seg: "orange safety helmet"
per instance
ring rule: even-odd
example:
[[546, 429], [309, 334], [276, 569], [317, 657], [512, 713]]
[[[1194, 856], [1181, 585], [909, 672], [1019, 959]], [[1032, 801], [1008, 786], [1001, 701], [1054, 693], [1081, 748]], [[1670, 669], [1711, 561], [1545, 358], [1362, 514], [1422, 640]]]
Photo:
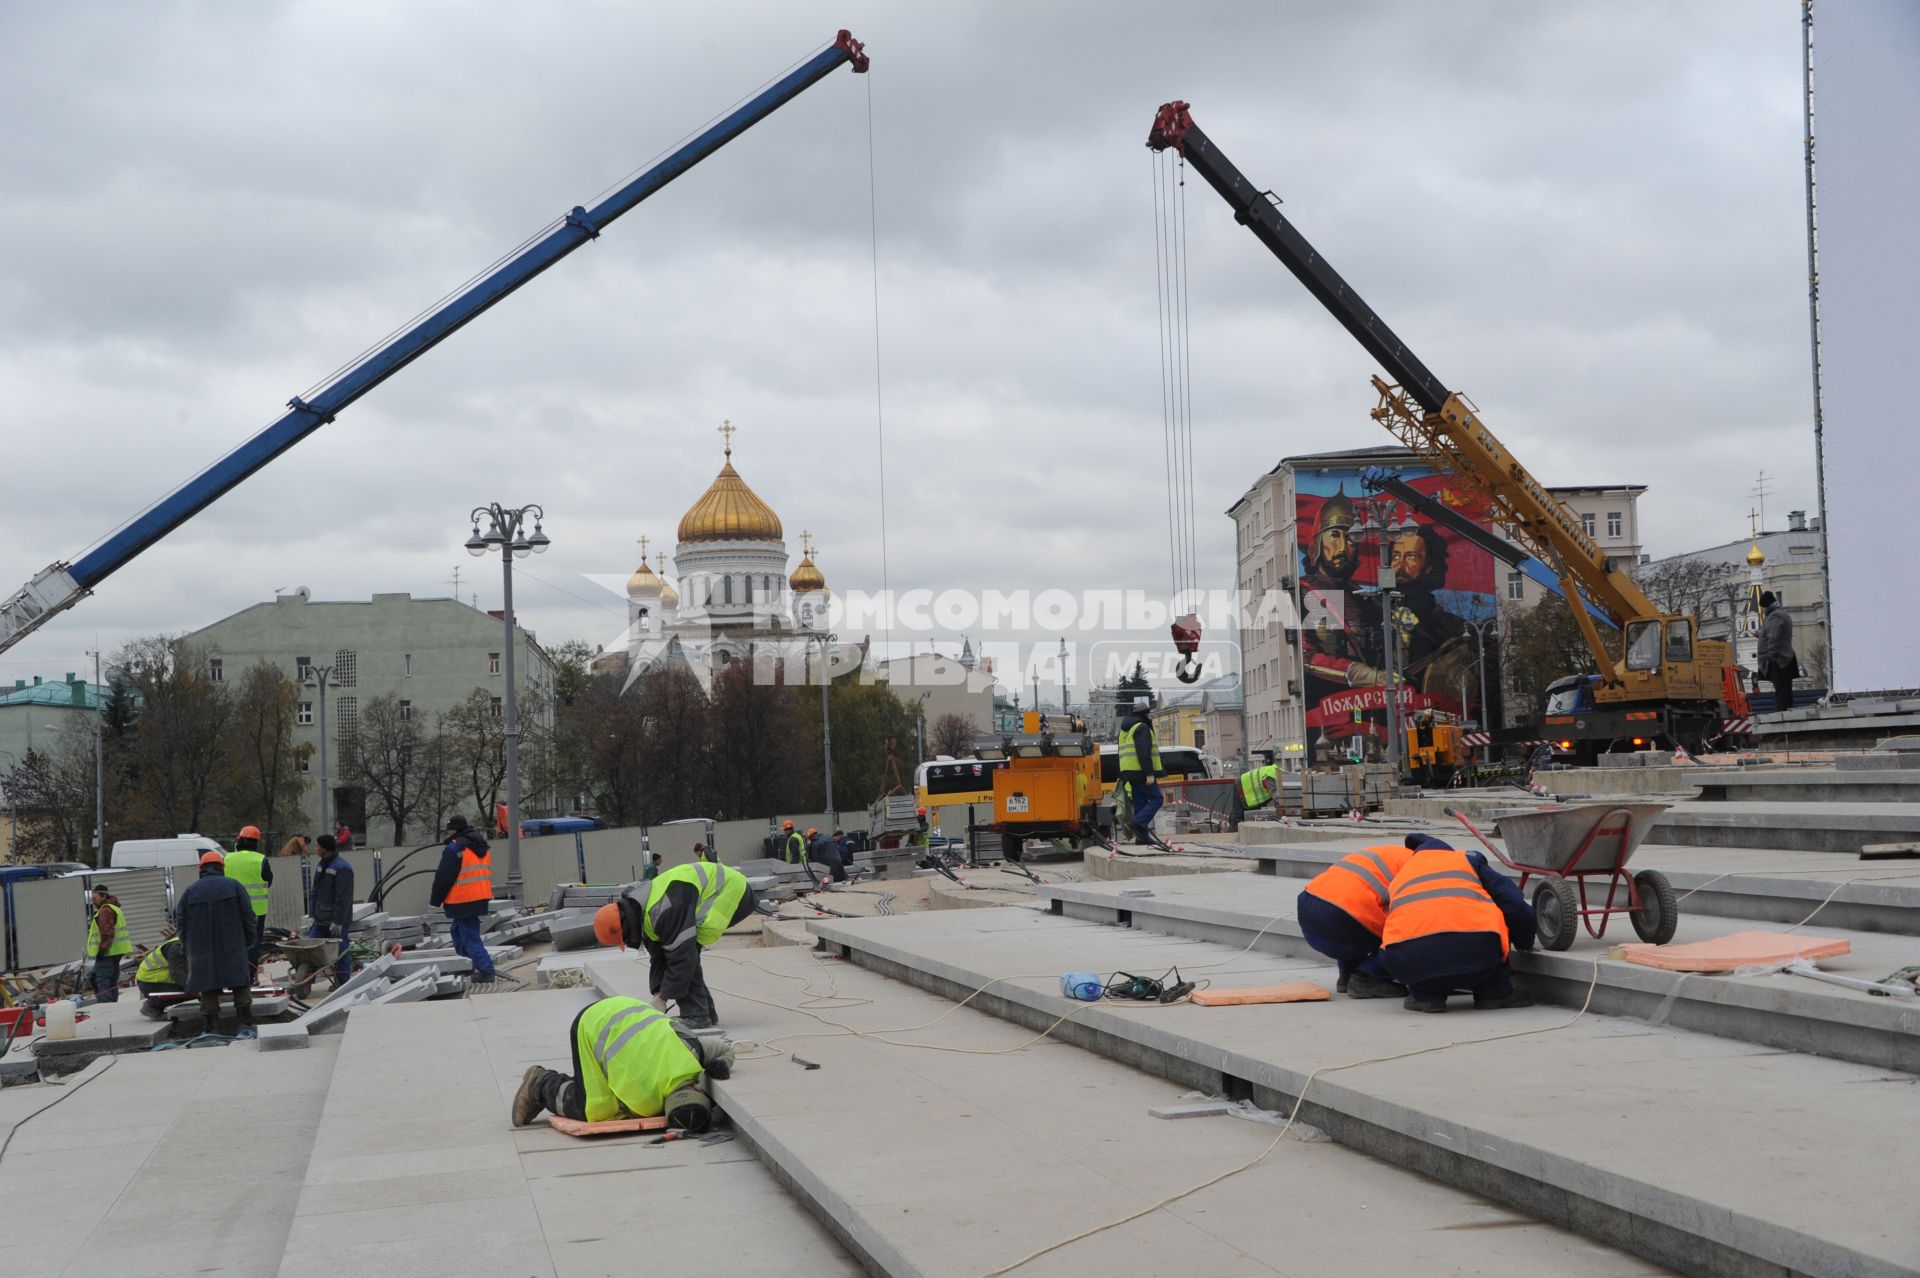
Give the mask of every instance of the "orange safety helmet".
[[923, 806], [916, 808], [916, 816], [923, 816], [927, 815], [927, 808]]
[[199, 864], [203, 866], [211, 864], [224, 865], [225, 855], [219, 851], [207, 851], [200, 859]]
[[260, 829], [254, 825], [247, 825], [240, 829], [236, 837], [241, 838], [251, 838], [257, 841], [262, 837]]
[[818, 828], [816, 827], [809, 827], [806, 831], [806, 836], [810, 839], [819, 833]]
[[618, 903], [608, 902], [597, 910], [594, 917], [594, 930], [596, 938], [603, 946], [615, 946], [622, 950], [626, 949]]
[[794, 822], [790, 819], [783, 821], [782, 829], [789, 832], [795, 828]]

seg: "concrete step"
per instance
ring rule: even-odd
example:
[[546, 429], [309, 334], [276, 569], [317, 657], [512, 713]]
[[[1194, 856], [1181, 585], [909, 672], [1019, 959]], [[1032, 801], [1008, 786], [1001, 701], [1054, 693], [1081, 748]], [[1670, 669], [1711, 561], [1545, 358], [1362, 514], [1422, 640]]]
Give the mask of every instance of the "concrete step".
[[[716, 1093], [741, 1138], [875, 1275], [973, 1278], [1249, 1162], [1273, 1145], [1278, 1128], [1224, 1117], [1171, 1121], [1148, 1114], [1179, 1099], [1181, 1087], [1050, 1038], [1019, 1051], [1034, 1035], [991, 1016], [806, 950], [708, 951], [707, 978], [742, 1061]], [[1078, 1275], [1475, 1274], [1502, 1276], [1642, 1274], [1649, 1267], [1620, 1252], [1340, 1146], [1300, 1126], [1259, 1165], [1157, 1212], [1059, 1249], [1016, 1270], [1018, 1278]], [[609, 994], [645, 992], [644, 964], [594, 963], [597, 982]], [[846, 1034], [838, 1025], [876, 1032], [930, 1025], [879, 1040]], [[801, 1003], [828, 995], [813, 1005], [827, 1024], [798, 1010]], [[1355, 1241], [1364, 1240], [1367, 1263], [1355, 1266]]]
[[[1857, 931], [1920, 936], [1920, 865], [1900, 862], [1864, 863], [1818, 854], [1784, 852], [1778, 849], [1707, 849], [1648, 843], [1641, 846], [1631, 862], [1632, 869], [1661, 869], [1685, 898], [1681, 906], [1689, 914], [1734, 918], [1770, 924], [1797, 924], [1812, 916], [1820, 925]], [[1256, 872], [1308, 879], [1347, 853], [1380, 842], [1399, 843], [1405, 832], [1395, 829], [1311, 843], [1252, 845], [1189, 845], [1191, 852], [1210, 851], [1218, 867], [1232, 869], [1250, 861]], [[1463, 830], [1435, 823], [1428, 829], [1459, 847], [1477, 847]], [[1122, 861], [1109, 867], [1123, 872], [1130, 863]], [[1191, 856], [1177, 859], [1191, 863], [1199, 858]]]
[[1836, 802], [1920, 802], [1920, 771], [1910, 767], [1903, 769], [1873, 770], [1841, 770], [1818, 768], [1737, 772], [1717, 772], [1698, 781], [1701, 801], [1757, 801], [1790, 802], [1814, 805]]
[[[1521, 987], [1537, 999], [1576, 1008], [1586, 1003], [1591, 986], [1593, 1010], [1777, 1048], [1920, 1074], [1920, 999], [1874, 995], [1792, 975], [1713, 976], [1673, 973], [1602, 957], [1613, 943], [1637, 940], [1626, 918], [1615, 918], [1605, 941], [1582, 935], [1567, 952], [1516, 952], [1511, 962]], [[1144, 884], [1109, 883], [1057, 885], [1040, 889], [1056, 914], [1259, 950], [1311, 962], [1318, 960], [1293, 918], [1303, 879], [1243, 874], [1154, 879]], [[1823, 970], [1874, 981], [1920, 958], [1920, 946], [1909, 940], [1807, 927], [1800, 935], [1845, 938], [1855, 947], [1851, 955], [1820, 961]], [[1683, 917], [1676, 940], [1683, 943], [1763, 926], [1744, 920]], [[1326, 983], [1336, 979], [1333, 965], [1321, 960]]]
[[1289, 1107], [1309, 1082], [1301, 1116], [1346, 1145], [1508, 1204], [1689, 1274], [1912, 1274], [1920, 1264], [1920, 1233], [1883, 1193], [1920, 1177], [1920, 1148], [1888, 1135], [1920, 1117], [1913, 1077], [1592, 1013], [1572, 1019], [1561, 1007], [1421, 1017], [1388, 1000], [1226, 1008], [1069, 1002], [1058, 994], [1058, 974], [1070, 970], [1158, 974], [1174, 966], [1221, 986], [1253, 986], [1314, 975], [1321, 966], [1254, 951], [1010, 909], [932, 913], [894, 919], [820, 921], [811, 926], [835, 951], [861, 964], [956, 1000], [986, 988], [970, 1005], [1073, 1042], [1200, 1090], [1245, 1096], [1268, 1108]]
[[1866, 844], [1920, 840], [1920, 804], [1896, 802], [1691, 801], [1674, 804], [1655, 825], [1652, 836], [1660, 842], [1679, 845], [1755, 847], [1855, 854]]

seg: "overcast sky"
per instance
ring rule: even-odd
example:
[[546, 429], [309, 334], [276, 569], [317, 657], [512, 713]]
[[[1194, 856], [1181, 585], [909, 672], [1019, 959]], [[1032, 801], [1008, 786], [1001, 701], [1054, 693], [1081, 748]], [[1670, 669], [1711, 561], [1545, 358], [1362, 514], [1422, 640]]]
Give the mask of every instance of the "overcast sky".
[[[1175, 96], [1448, 384], [1463, 391], [1546, 483], [1646, 483], [1641, 529], [1656, 556], [1742, 536], [1758, 468], [1770, 473], [1769, 523], [1814, 504], [1805, 299], [1798, 12], [1794, 3], [965, 4], [35, 4], [0, 3], [0, 159], [0, 409], [8, 477], [0, 590], [82, 549], [278, 415], [284, 403], [569, 207], [603, 191], [848, 26], [869, 44], [871, 75], [836, 72], [122, 570], [92, 598], [0, 658], [6, 678], [76, 669], [86, 648], [196, 627], [301, 584], [319, 598], [446, 594], [456, 564], [484, 607], [498, 606], [498, 565], [461, 552], [472, 504], [543, 502], [555, 547], [519, 580], [522, 617], [546, 640], [612, 641], [624, 606], [590, 577], [631, 572], [642, 533], [662, 542], [717, 469], [720, 420], [735, 421], [738, 469], [783, 518], [792, 547], [807, 527], [836, 588], [882, 585], [869, 128], [877, 245], [888, 584], [905, 588], [1168, 587], [1148, 123]], [[1366, 355], [1195, 179], [1189, 189], [1193, 406], [1203, 579], [1231, 586], [1234, 541], [1225, 508], [1284, 454], [1378, 444]]]

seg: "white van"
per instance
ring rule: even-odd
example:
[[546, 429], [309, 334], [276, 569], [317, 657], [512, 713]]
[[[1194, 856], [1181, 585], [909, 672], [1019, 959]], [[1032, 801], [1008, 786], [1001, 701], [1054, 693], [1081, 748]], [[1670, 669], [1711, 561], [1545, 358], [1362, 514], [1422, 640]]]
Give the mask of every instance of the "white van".
[[184, 834], [171, 838], [116, 841], [112, 847], [110, 865], [116, 869], [196, 866], [204, 853], [209, 851], [224, 852], [223, 848], [213, 839], [197, 834]]

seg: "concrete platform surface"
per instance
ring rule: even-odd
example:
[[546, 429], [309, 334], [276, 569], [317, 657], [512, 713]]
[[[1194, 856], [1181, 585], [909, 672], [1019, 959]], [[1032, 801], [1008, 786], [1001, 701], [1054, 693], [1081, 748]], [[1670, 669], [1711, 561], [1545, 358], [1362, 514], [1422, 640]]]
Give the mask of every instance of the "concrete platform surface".
[[[1511, 962], [1523, 988], [1537, 999], [1577, 1007], [1587, 1003], [1591, 986], [1593, 1009], [1760, 1044], [1920, 1074], [1920, 998], [1869, 994], [1805, 977], [1783, 974], [1711, 976], [1668, 972], [1601, 956], [1620, 943], [1638, 941], [1625, 917], [1614, 918], [1603, 941], [1582, 933], [1567, 952], [1516, 952]], [[1313, 962], [1319, 957], [1303, 939], [1293, 916], [1304, 879], [1244, 873], [1155, 879], [1145, 883], [1080, 883], [1043, 889], [1067, 916], [1098, 922], [1129, 921], [1131, 927], [1270, 952]], [[1821, 969], [1861, 980], [1877, 980], [1920, 959], [1920, 940], [1807, 926], [1796, 935], [1845, 938], [1854, 948], [1849, 955], [1821, 960]], [[1682, 914], [1676, 941], [1684, 943], [1762, 927], [1749, 921]], [[1323, 975], [1330, 983], [1338, 973], [1328, 962]]]
[[357, 1009], [348, 1022], [279, 1274], [288, 1276], [587, 1275], [622, 1273], [858, 1274], [851, 1260], [739, 1144], [646, 1146], [641, 1139], [576, 1140], [543, 1125], [515, 1130], [507, 1118], [510, 1099], [529, 1063], [571, 1069], [568, 1030], [577, 1011], [596, 996], [591, 990], [528, 990], [511, 996]]
[[[1052, 1039], [1015, 1051], [1034, 1035], [997, 1019], [807, 950], [755, 950], [708, 956], [708, 981], [743, 1060], [718, 1094], [744, 1139], [880, 1274], [974, 1277], [1248, 1162], [1272, 1145], [1277, 1128], [1225, 1118], [1169, 1123], [1147, 1112], [1178, 1098], [1180, 1087]], [[1051, 1253], [1015, 1271], [1023, 1278], [1090, 1274], [1179, 1276], [1355, 1273], [1355, 1246], [1366, 1248], [1366, 1272], [1477, 1275], [1633, 1275], [1663, 1272], [1634, 1257], [1336, 1145], [1287, 1139], [1262, 1164], [1160, 1211]], [[645, 965], [603, 963], [594, 973], [609, 992], [645, 991]], [[887, 1037], [960, 1049], [943, 1052], [855, 1037], [840, 1026], [876, 1031], [926, 1025], [939, 1024]], [[1031, 911], [959, 911], [962, 917]], [[796, 1066], [787, 1051], [819, 1067]], [[827, 1024], [798, 1009], [808, 1004]]]
[[1074, 1012], [1053, 1034], [1205, 1091], [1249, 1096], [1271, 1109], [1290, 1103], [1314, 1074], [1302, 1115], [1347, 1145], [1510, 1204], [1687, 1273], [1908, 1275], [1920, 1268], [1920, 1225], [1886, 1205], [1884, 1190], [1920, 1178], [1920, 1150], [1893, 1135], [1920, 1118], [1920, 1092], [1913, 1077], [1594, 1014], [1575, 1018], [1559, 1007], [1421, 1017], [1388, 1000], [1229, 1008], [1072, 1004], [1057, 993], [1062, 970], [1159, 974], [1172, 966], [1225, 987], [1264, 985], [1315, 974], [1319, 964], [1017, 910], [928, 913], [902, 919], [816, 922], [815, 933], [860, 963], [954, 997], [994, 982], [972, 1005], [1038, 1029]]

